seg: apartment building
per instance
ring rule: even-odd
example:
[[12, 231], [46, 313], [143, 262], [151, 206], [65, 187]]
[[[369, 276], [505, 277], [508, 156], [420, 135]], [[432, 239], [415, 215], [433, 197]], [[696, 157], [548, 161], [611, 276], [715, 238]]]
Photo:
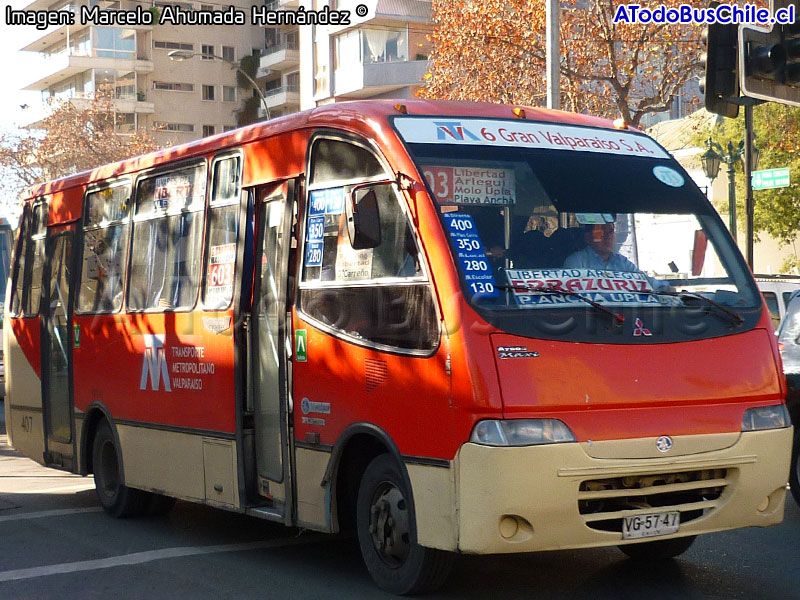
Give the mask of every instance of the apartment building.
[[[232, 5], [248, 13], [251, 2], [240, 0], [226, 0], [225, 6], [206, 0], [202, 2], [155, 2], [127, 0], [35, 0], [23, 10], [71, 11], [76, 15], [75, 24], [51, 27], [22, 49], [40, 53], [46, 57], [40, 72], [31, 74], [31, 82], [23, 89], [41, 91], [43, 99], [67, 99], [79, 105], [99, 89], [107, 87], [113, 91], [118, 117], [117, 129], [121, 135], [145, 128], [161, 144], [181, 143], [234, 128], [237, 124], [237, 113], [254, 91], [251, 87], [238, 87], [235, 69], [229, 63], [238, 63], [245, 55], [260, 55], [264, 47], [265, 29], [249, 24], [232, 26], [222, 25], [158, 25], [158, 14], [168, 5], [187, 11], [223, 10]], [[157, 7], [154, 24], [106, 26], [80, 22], [80, 6], [96, 6], [107, 11]], [[168, 54], [179, 49], [191, 60], [175, 61]], [[200, 55], [216, 55], [223, 60]]]
[[[267, 5], [271, 10], [290, 11], [302, 8], [306, 11], [321, 11], [326, 9], [349, 12], [349, 25], [285, 25], [266, 29], [266, 47], [261, 59], [260, 80], [264, 82], [266, 101], [272, 117], [331, 102], [367, 98], [413, 98], [427, 71], [431, 45], [427, 38], [432, 29], [430, 0], [271, 0]], [[360, 5], [367, 8], [365, 16], [359, 16], [356, 8]]]

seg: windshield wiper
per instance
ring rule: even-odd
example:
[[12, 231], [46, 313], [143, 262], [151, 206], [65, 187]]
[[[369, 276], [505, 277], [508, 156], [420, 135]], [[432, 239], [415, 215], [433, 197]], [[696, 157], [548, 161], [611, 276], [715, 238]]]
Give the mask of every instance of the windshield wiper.
[[497, 289], [519, 291], [531, 293], [539, 293], [555, 295], [564, 295], [577, 298], [598, 310], [607, 314], [613, 317], [617, 323], [622, 324], [625, 320], [624, 316], [616, 312], [601, 304], [574, 292], [559, 289], [551, 286], [532, 289], [526, 286], [497, 285]]
[[699, 299], [726, 315], [737, 325], [743, 324], [745, 320], [740, 314], [709, 298], [708, 297], [698, 293], [686, 291], [675, 292], [665, 291], [653, 291], [648, 293], [659, 296], [665, 296], [676, 297], [683, 300], [687, 298]]

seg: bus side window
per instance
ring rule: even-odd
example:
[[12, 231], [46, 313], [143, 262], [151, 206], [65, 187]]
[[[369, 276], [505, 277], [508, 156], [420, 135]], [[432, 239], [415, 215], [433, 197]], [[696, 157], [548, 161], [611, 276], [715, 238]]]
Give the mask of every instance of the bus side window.
[[131, 186], [127, 184], [108, 188], [87, 194], [85, 211], [83, 261], [80, 277], [79, 293], [76, 302], [76, 311], [85, 313], [98, 312], [116, 312], [121, 308], [123, 293], [123, 273], [128, 245]]
[[193, 307], [197, 298], [201, 269], [200, 259], [202, 242], [206, 176], [206, 164], [197, 165], [157, 174], [138, 182], [133, 231], [133, 242], [128, 293], [128, 308], [132, 310], [163, 310], [186, 309]]
[[25, 213], [20, 231], [20, 246], [15, 268], [15, 283], [12, 307], [14, 315], [29, 317], [38, 315], [40, 306], [44, 255], [44, 248], [47, 220], [47, 207], [44, 202], [38, 201], [33, 208]]
[[14, 317], [21, 316], [23, 300], [25, 290], [24, 283], [24, 275], [27, 250], [27, 246], [30, 242], [29, 237], [30, 212], [27, 206], [21, 218], [18, 234], [17, 246], [13, 268], [13, 284], [10, 312]]
[[347, 192], [355, 184], [390, 178], [372, 152], [357, 144], [338, 140], [324, 139], [315, 143], [312, 150], [302, 275], [300, 287], [300, 310], [329, 328], [357, 341], [402, 350], [429, 352], [437, 346], [439, 337], [438, 323], [430, 287], [424, 272], [413, 230], [395, 186], [384, 184], [372, 186], [377, 201], [381, 232], [381, 243], [374, 248], [356, 250], [351, 245], [347, 230], [344, 203], [348, 201]]
[[211, 200], [209, 214], [209, 224], [208, 247], [206, 252], [205, 279], [203, 294], [203, 303], [205, 310], [224, 310], [228, 308], [233, 298], [235, 265], [237, 253], [237, 242], [239, 229], [240, 169], [240, 157], [229, 157], [215, 162], [212, 169]]

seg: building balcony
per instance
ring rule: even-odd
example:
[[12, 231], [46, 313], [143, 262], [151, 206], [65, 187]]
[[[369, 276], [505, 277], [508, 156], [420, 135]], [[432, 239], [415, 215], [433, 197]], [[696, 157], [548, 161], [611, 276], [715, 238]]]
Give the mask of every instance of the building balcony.
[[44, 90], [66, 79], [90, 69], [113, 70], [128, 72], [132, 71], [143, 74], [152, 73], [154, 69], [152, 61], [133, 58], [113, 58], [77, 55], [69, 55], [65, 53], [52, 56], [42, 64], [40, 72], [34, 81], [22, 89], [28, 91], [39, 91]]
[[[153, 114], [155, 110], [154, 102], [140, 101], [134, 98], [119, 98], [112, 101], [117, 112], [124, 113]], [[85, 97], [73, 97], [68, 100], [79, 110], [84, 110], [89, 107], [92, 99]]]
[[260, 61], [260, 68], [275, 71], [279, 71], [299, 66], [300, 60], [299, 45], [297, 41], [292, 42], [284, 42], [278, 45], [267, 48], [262, 55]]
[[[295, 107], [295, 110], [299, 108], [300, 100], [299, 86], [295, 85], [289, 85], [265, 91], [264, 93], [265, 101], [270, 111], [280, 109]], [[259, 116], [262, 117], [266, 116], [266, 112], [261, 107], [259, 110]]]
[[[121, 113], [150, 114], [155, 113], [155, 106], [153, 102], [140, 101], [133, 98], [122, 98], [114, 100], [114, 106], [117, 112]], [[52, 111], [52, 108], [48, 108], [47, 104], [43, 103], [37, 107], [33, 107], [28, 111], [26, 111], [25, 118], [20, 124], [21, 127], [37, 129], [43, 121]], [[80, 96], [77, 96], [65, 99], [72, 104], [79, 110], [84, 110], [88, 108], [91, 102], [90, 97]]]
[[409, 61], [360, 64], [336, 70], [334, 74], [334, 96], [346, 98], [366, 98], [387, 93], [413, 85], [421, 85], [424, 76], [428, 68], [428, 60]]
[[[267, 2], [266, 7], [267, 11], [279, 11], [292, 12], [296, 11], [300, 4], [298, 0], [272, 0], [271, 2]], [[274, 26], [282, 30], [289, 30], [293, 29], [297, 31], [298, 25], [287, 23], [279, 23], [281, 24]]]

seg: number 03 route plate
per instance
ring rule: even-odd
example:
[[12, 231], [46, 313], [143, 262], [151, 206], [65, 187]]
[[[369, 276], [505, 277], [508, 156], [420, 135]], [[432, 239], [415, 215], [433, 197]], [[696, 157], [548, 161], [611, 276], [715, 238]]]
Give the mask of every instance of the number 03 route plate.
[[637, 539], [665, 535], [675, 533], [679, 531], [680, 521], [680, 513], [677, 511], [673, 512], [667, 512], [632, 516], [623, 518], [622, 535], [622, 539]]

